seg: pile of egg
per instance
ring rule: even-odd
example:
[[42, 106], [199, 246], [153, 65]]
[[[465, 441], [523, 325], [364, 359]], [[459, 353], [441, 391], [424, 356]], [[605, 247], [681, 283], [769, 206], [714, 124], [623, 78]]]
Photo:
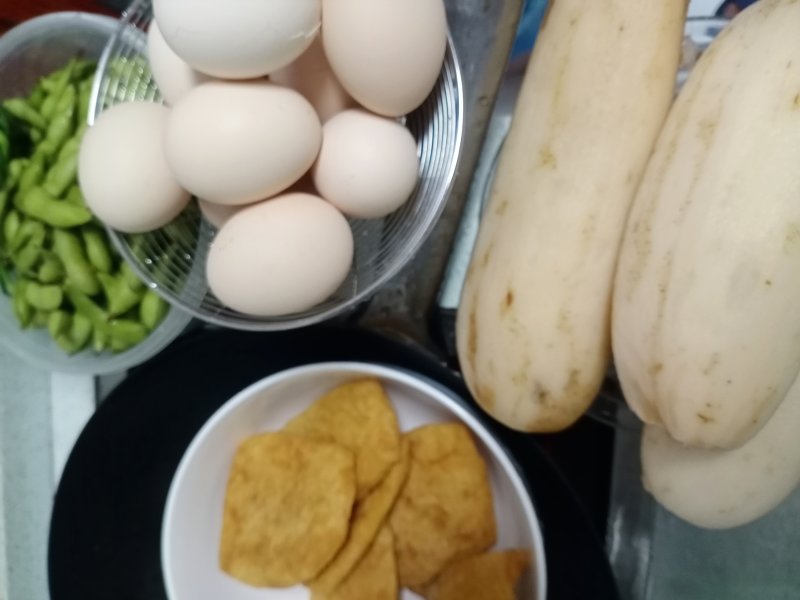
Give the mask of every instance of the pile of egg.
[[160, 228], [177, 216], [194, 195], [206, 219], [218, 228], [205, 265], [209, 286], [217, 298], [232, 309], [255, 316], [270, 317], [304, 311], [325, 300], [340, 287], [350, 270], [355, 245], [347, 217], [363, 219], [384, 217], [407, 201], [417, 183], [419, 167], [415, 140], [398, 118], [421, 106], [436, 84], [448, 44], [444, 0], [153, 0], [154, 19], [147, 34], [150, 68], [166, 105], [142, 102], [117, 104], [101, 114], [84, 137], [79, 160], [79, 180], [88, 205], [109, 227], [135, 234]]

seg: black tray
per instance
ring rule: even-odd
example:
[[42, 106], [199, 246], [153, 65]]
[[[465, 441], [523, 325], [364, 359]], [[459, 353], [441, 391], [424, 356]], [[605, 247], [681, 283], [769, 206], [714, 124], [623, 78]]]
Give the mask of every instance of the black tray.
[[[285, 333], [257, 334], [226, 331], [200, 331], [182, 338], [151, 362], [134, 371], [99, 408], [81, 434], [67, 462], [56, 496], [51, 523], [48, 556], [49, 583], [52, 600], [161, 600], [166, 598], [160, 563], [160, 530], [163, 510], [171, 480], [186, 447], [206, 420], [228, 399], [244, 387], [272, 373], [303, 364], [335, 360], [355, 360], [393, 365], [410, 369], [438, 381], [466, 399], [470, 398], [461, 378], [428, 354], [369, 331], [342, 327], [318, 327]], [[543, 530], [548, 571], [548, 599], [617, 599], [616, 587], [601, 542], [572, 490], [530, 436], [514, 432], [483, 418], [488, 427], [514, 455], [530, 487]], [[464, 400], [477, 411], [471, 400]]]

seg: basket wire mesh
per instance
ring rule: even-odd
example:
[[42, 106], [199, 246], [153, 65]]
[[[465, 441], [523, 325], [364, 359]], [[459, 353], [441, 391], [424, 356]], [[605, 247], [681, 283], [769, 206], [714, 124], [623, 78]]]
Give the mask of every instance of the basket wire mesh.
[[[419, 108], [405, 117], [405, 123], [417, 142], [420, 165], [418, 182], [409, 200], [399, 209], [385, 218], [368, 220], [349, 219], [355, 242], [354, 260], [346, 280], [329, 299], [307, 311], [271, 318], [261, 318], [240, 313], [225, 306], [210, 292], [206, 278], [205, 261], [216, 230], [203, 219], [196, 203], [192, 202], [175, 220], [163, 228], [144, 234], [128, 234], [108, 229], [112, 241], [137, 274], [168, 302], [207, 322], [237, 329], [268, 331], [295, 328], [326, 320], [349, 310], [365, 300], [412, 259], [434, 227], [447, 201], [461, 150], [463, 121], [463, 92], [460, 70], [452, 43], [449, 39], [443, 69], [433, 91]], [[93, 91], [89, 120], [91, 124], [101, 112], [118, 103], [134, 101], [163, 102], [147, 63], [147, 29], [153, 17], [152, 0], [135, 0], [123, 14], [116, 32], [109, 41], [101, 57]]]

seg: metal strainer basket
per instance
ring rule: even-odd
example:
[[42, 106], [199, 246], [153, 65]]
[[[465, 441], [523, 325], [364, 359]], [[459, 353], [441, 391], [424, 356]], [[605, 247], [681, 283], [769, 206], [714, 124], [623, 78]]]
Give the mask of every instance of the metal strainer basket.
[[[343, 313], [366, 299], [410, 261], [434, 227], [447, 201], [461, 149], [463, 118], [463, 92], [460, 71], [452, 43], [448, 42], [445, 62], [435, 88], [422, 106], [406, 117], [406, 124], [416, 140], [420, 162], [419, 181], [409, 200], [394, 213], [382, 219], [365, 220], [349, 219], [355, 242], [354, 260], [346, 281], [329, 299], [307, 311], [271, 318], [252, 317], [227, 308], [209, 291], [204, 263], [216, 231], [202, 217], [194, 201], [170, 224], [153, 232], [134, 235], [108, 230], [113, 242], [138, 275], [171, 304], [205, 321], [231, 328], [266, 331], [286, 329], [309, 325]], [[135, 0], [123, 14], [116, 32], [109, 41], [100, 60], [89, 118], [90, 124], [104, 110], [117, 103], [136, 100], [163, 102], [147, 65], [147, 29], [153, 17], [151, 0]]]

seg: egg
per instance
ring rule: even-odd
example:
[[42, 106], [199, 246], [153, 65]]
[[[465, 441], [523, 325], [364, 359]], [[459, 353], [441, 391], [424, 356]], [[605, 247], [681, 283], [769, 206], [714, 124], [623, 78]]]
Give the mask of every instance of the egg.
[[167, 224], [184, 209], [190, 198], [189, 193], [182, 188], [168, 167], [162, 143], [168, 110], [165, 106], [147, 102], [120, 103], [102, 112], [83, 137], [79, 153], [78, 170], [79, 183], [89, 209], [102, 221], [113, 228], [124, 232], [135, 233], [150, 231]]
[[218, 232], [210, 249], [206, 266], [209, 288], [222, 303], [233, 309], [252, 316], [273, 317], [304, 311], [326, 300], [342, 285], [348, 275], [353, 257], [354, 242], [350, 226], [340, 212], [327, 202], [310, 194], [297, 193], [283, 195], [243, 209], [231, 217]]
[[222, 78], [243, 79], [259, 77], [286, 66], [306, 50], [318, 33], [320, 25], [320, 0], [197, 0], [152, 0], [155, 18], [167, 43], [181, 58], [195, 69], [213, 76]]
[[387, 116], [399, 116], [409, 113], [422, 104], [434, 87], [442, 67], [447, 43], [447, 26], [444, 0], [322, 0], [323, 44], [327, 58], [339, 81], [356, 101], [371, 111]]
[[148, 56], [151, 72], [164, 99], [169, 104], [175, 104], [181, 96], [198, 85], [210, 79], [210, 77], [193, 69], [176, 54], [166, 43], [155, 21], [152, 21], [148, 31]]
[[270, 75], [270, 80], [274, 83], [295, 89], [307, 99], [315, 109], [323, 123], [336, 114], [355, 104], [353, 100], [342, 86], [331, 69], [323, 50], [321, 39], [317, 38], [307, 51], [302, 54], [299, 58], [286, 67]]
[[204, 218], [214, 227], [219, 228], [235, 214], [249, 205], [227, 205], [217, 204], [198, 199], [198, 206]]
[[323, 142], [320, 154], [313, 168], [313, 179], [319, 194], [348, 216], [359, 218], [375, 218], [384, 216], [396, 210], [408, 199], [417, 182], [419, 167], [416, 142], [410, 132], [396, 121], [357, 109], [352, 109], [343, 112], [330, 119], [323, 127]]
[[321, 144], [321, 124], [312, 106], [298, 92], [263, 81], [229, 82], [214, 81], [200, 85], [186, 94], [173, 108], [167, 123], [164, 141], [167, 160], [178, 181], [193, 194], [207, 201], [222, 204], [248, 204], [279, 193], [299, 179], [313, 164]]

